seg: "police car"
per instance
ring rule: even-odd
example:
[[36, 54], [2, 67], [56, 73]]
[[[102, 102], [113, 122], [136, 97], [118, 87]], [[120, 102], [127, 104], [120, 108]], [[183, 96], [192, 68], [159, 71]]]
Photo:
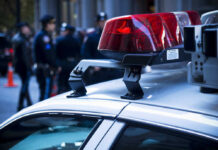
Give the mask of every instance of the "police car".
[[[217, 31], [218, 25], [201, 25], [200, 16], [192, 10], [187, 12], [165, 13], [125, 16], [109, 20], [106, 24], [99, 45], [99, 49], [106, 55], [113, 59], [103, 60], [83, 60], [75, 67], [70, 76], [69, 82], [73, 91], [56, 96], [27, 108], [14, 115], [0, 125], [0, 148], [5, 149], [18, 150], [35, 149], [51, 150], [62, 149], [113, 150], [209, 150], [218, 150], [218, 95], [217, 91], [218, 87], [217, 69], [218, 65]], [[91, 66], [111, 68], [125, 69], [124, 78], [101, 83], [85, 87], [82, 77], [83, 73]]]

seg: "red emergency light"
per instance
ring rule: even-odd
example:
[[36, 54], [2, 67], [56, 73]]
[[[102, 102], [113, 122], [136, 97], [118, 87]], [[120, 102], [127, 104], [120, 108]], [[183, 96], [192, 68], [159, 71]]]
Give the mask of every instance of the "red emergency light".
[[203, 23], [201, 21], [199, 15], [196, 11], [186, 11], [188, 14], [191, 21], [192, 25], [199, 25]]
[[200, 17], [198, 13], [194, 11], [186, 11], [182, 12], [162, 13], [143, 14], [123, 16], [111, 19], [107, 21], [105, 26], [99, 43], [98, 48], [103, 54], [108, 55], [116, 59], [120, 57], [114, 56], [116, 55], [111, 55], [111, 52], [117, 52], [122, 55], [128, 53], [141, 53], [151, 55], [155, 55], [159, 52], [163, 50], [167, 49], [183, 44], [183, 27], [185, 26], [192, 25], [201, 24]]
[[123, 80], [126, 86], [128, 91], [125, 95], [121, 96], [122, 99], [128, 99], [132, 100], [141, 99], [144, 94], [143, 90], [140, 85], [139, 81], [141, 77], [142, 70], [145, 66], [169, 63], [186, 61], [190, 59], [190, 55], [184, 53], [184, 49], [182, 48], [184, 37], [184, 27], [191, 25], [201, 24], [200, 17], [197, 12], [191, 11], [185, 12], [160, 13], [152, 14], [144, 14], [124, 16], [111, 19], [106, 22], [99, 44], [98, 48], [100, 52], [111, 58], [119, 60], [104, 59], [94, 60], [84, 59], [73, 70], [70, 75], [69, 83], [73, 91], [74, 92], [67, 96], [69, 98], [82, 96], [86, 95], [86, 89], [82, 78], [84, 74], [89, 67], [99, 67], [121, 69], [125, 69]]

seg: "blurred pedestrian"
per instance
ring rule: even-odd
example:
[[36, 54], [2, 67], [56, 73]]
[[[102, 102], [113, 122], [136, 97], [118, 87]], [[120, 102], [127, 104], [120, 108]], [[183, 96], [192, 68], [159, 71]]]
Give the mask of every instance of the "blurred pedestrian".
[[82, 47], [81, 53], [84, 58], [93, 59], [94, 59], [104, 58], [104, 56], [99, 53], [97, 49], [98, 45], [101, 35], [103, 29], [106, 21], [107, 19], [107, 14], [103, 12], [102, 12], [98, 14], [96, 18], [97, 27], [90, 33], [89, 32], [86, 38], [85, 37], [84, 43]]
[[[96, 24], [97, 26], [93, 29], [89, 29], [87, 30], [87, 34], [84, 40], [81, 50], [81, 54], [82, 58], [89, 59], [99, 59], [104, 58], [104, 56], [98, 52], [97, 48], [101, 35], [103, 29], [106, 21], [107, 19], [107, 14], [103, 12], [101, 12], [97, 14], [96, 19]], [[92, 84], [103, 81], [105, 77], [106, 76], [102, 75], [100, 71], [105, 71], [105, 69], [102, 70], [101, 68], [97, 67], [92, 67], [88, 69], [84, 75], [84, 78], [85, 82], [87, 85]]]
[[74, 37], [78, 40], [80, 45], [82, 45], [84, 40], [85, 34], [86, 36], [86, 31], [83, 29], [77, 27], [74, 33]]
[[61, 33], [61, 36], [57, 38], [56, 43], [56, 55], [58, 67], [59, 76], [58, 77], [58, 93], [62, 93], [70, 90], [70, 85], [69, 87], [68, 81], [70, 74], [73, 69], [78, 62], [80, 58], [80, 45], [78, 40], [73, 36], [75, 29], [74, 27], [68, 24], [64, 23], [63, 23], [60, 29]]
[[32, 47], [30, 40], [31, 32], [31, 30], [27, 22], [22, 22], [17, 25], [18, 31], [18, 33], [14, 35], [13, 40], [12, 38], [13, 47], [15, 51], [14, 60], [15, 70], [18, 74], [22, 82], [22, 84], [19, 96], [19, 100], [17, 109], [18, 111], [24, 108], [24, 100], [26, 97], [27, 104], [28, 106], [32, 105], [32, 104], [28, 89], [29, 85], [30, 78], [32, 73], [32, 67], [33, 63], [32, 56], [32, 51], [31, 47]]
[[55, 71], [56, 67], [55, 56], [54, 44], [53, 43], [52, 35], [55, 30], [56, 25], [55, 24], [55, 18], [50, 15], [46, 15], [41, 18], [41, 20], [42, 30], [35, 36], [34, 41], [34, 46], [33, 44], [34, 50], [34, 56], [35, 62], [37, 66], [36, 73], [36, 75], [40, 90], [40, 96], [39, 101], [49, 98], [51, 96], [51, 92], [52, 88], [53, 78]]
[[[90, 33], [88, 33], [87, 37], [85, 37], [84, 43], [81, 50], [81, 54], [83, 58], [90, 59], [102, 59], [106, 58], [97, 50], [98, 45], [103, 29], [107, 19], [107, 14], [103, 12], [99, 12], [101, 13], [97, 14], [96, 19], [97, 27]], [[92, 84], [117, 78], [121, 77], [123, 75], [122, 71], [117, 70], [113, 69], [102, 68], [96, 67], [90, 67], [86, 72], [84, 76], [84, 81], [85, 79], [86, 84]]]

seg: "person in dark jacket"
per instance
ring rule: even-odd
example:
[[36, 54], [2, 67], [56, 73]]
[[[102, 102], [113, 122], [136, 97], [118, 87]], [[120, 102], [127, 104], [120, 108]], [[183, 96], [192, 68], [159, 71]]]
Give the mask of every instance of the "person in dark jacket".
[[[105, 58], [97, 49], [98, 45], [101, 35], [103, 28], [107, 19], [107, 14], [103, 12], [101, 12], [97, 14], [96, 19], [96, 24], [97, 24], [96, 28], [87, 30], [87, 34], [84, 40], [81, 50], [81, 55], [83, 59], [100, 59]], [[87, 85], [92, 84], [103, 81], [105, 77], [106, 76], [102, 75], [102, 72], [106, 71], [108, 69], [104, 69], [97, 67], [90, 67], [86, 72], [84, 75], [84, 80]]]
[[98, 45], [101, 35], [103, 29], [106, 21], [107, 19], [107, 14], [103, 12], [102, 12], [98, 14], [96, 18], [97, 23], [97, 27], [92, 31], [90, 31], [85, 38], [84, 43], [81, 50], [81, 55], [84, 57], [82, 58], [91, 59], [95, 59], [106, 58], [101, 54], [99, 53], [97, 49]]
[[33, 63], [32, 58], [32, 52], [30, 40], [31, 31], [29, 26], [28, 23], [22, 22], [17, 25], [18, 29], [18, 33], [13, 37], [12, 41], [14, 50], [15, 50], [14, 60], [15, 70], [18, 74], [22, 82], [22, 84], [19, 96], [19, 100], [17, 109], [18, 111], [24, 108], [24, 101], [26, 97], [27, 104], [28, 106], [32, 105], [32, 104], [28, 89], [30, 77], [31, 77], [32, 67]]
[[[84, 43], [81, 50], [81, 54], [83, 58], [88, 59], [105, 59], [106, 57], [101, 54], [97, 49], [100, 38], [105, 24], [107, 19], [107, 14], [103, 12], [101, 12], [97, 14], [96, 20], [97, 26], [94, 30], [87, 34], [87, 35], [85, 38]], [[84, 76], [84, 79], [87, 85], [92, 84], [104, 81], [113, 79], [118, 78], [122, 76], [122, 71], [118, 71], [113, 69], [102, 68], [96, 67], [90, 67], [86, 72]]]
[[61, 36], [57, 38], [56, 43], [56, 55], [58, 67], [59, 74], [58, 79], [58, 93], [62, 93], [70, 90], [70, 85], [69, 87], [68, 81], [70, 74], [73, 69], [78, 62], [80, 58], [80, 45], [78, 40], [73, 36], [75, 29], [74, 27], [68, 24], [64, 23], [63, 23], [60, 29], [61, 33]]
[[37, 80], [39, 84], [40, 92], [40, 96], [39, 101], [49, 98], [51, 96], [51, 92], [52, 88], [53, 78], [55, 71], [56, 67], [55, 56], [55, 51], [53, 42], [52, 35], [55, 30], [56, 25], [55, 24], [55, 20], [54, 16], [46, 15], [41, 18], [42, 29], [36, 36], [35, 35], [33, 49], [34, 47], [34, 60], [37, 65], [36, 74]]

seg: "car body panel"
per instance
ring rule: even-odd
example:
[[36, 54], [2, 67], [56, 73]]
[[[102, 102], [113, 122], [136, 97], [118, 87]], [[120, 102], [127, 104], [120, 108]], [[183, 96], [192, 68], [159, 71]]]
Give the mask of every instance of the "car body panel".
[[142, 74], [140, 84], [142, 88], [144, 93], [144, 98], [137, 100], [131, 100], [121, 99], [120, 96], [127, 94], [127, 89], [125, 85], [121, 79], [114, 80], [93, 85], [87, 87], [87, 95], [85, 96], [79, 97], [79, 99], [103, 99], [111, 101], [117, 101], [146, 104], [161, 106], [176, 109], [180, 109], [210, 115], [218, 117], [218, 93], [206, 94], [200, 92], [200, 87], [193, 85], [187, 83], [187, 62], [183, 63], [176, 63], [161, 65], [152, 66], [152, 71]]
[[114, 121], [110, 120], [103, 120], [100, 126], [99, 127], [92, 136], [86, 144], [84, 148], [82, 149], [87, 150], [92, 150], [96, 149], [96, 148], [103, 138], [107, 133], [113, 125], [114, 123]]
[[218, 118], [216, 117], [206, 115], [187, 111], [172, 109], [161, 107], [143, 104], [134, 104], [132, 103], [125, 108], [118, 117], [118, 119], [125, 120], [127, 120], [139, 122], [156, 126], [159, 126], [184, 132], [188, 133], [193, 134], [199, 135], [204, 137], [218, 140]]
[[110, 149], [114, 142], [117, 138], [120, 132], [125, 127], [125, 123], [121, 122], [115, 122], [113, 126], [112, 126], [108, 132], [101, 141], [96, 149], [97, 150]]

